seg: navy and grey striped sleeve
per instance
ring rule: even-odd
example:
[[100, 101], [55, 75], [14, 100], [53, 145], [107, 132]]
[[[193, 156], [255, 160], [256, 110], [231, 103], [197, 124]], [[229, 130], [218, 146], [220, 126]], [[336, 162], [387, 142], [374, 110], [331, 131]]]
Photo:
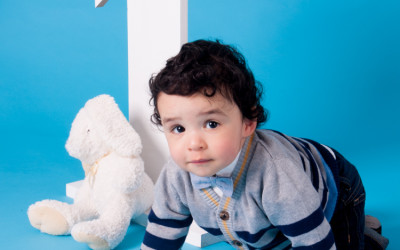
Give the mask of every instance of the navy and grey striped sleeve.
[[141, 249], [145, 250], [148, 249], [180, 249], [186, 238], [190, 226], [193, 220], [188, 208], [184, 204], [181, 200], [175, 188], [170, 183], [171, 179], [165, 168], [164, 168], [159, 177], [155, 186], [155, 199], [150, 213], [148, 217], [148, 223]]
[[[333, 234], [321, 208], [319, 208], [311, 214], [305, 218], [299, 221], [286, 225], [277, 225], [281, 232], [292, 241], [292, 245], [293, 249], [319, 249], [324, 250], [333, 248], [335, 244]], [[297, 245], [296, 242], [300, 242]]]
[[165, 219], [159, 218], [152, 209], [149, 216], [148, 226], [147, 226], [143, 242], [142, 249], [172, 249], [180, 249], [184, 242], [185, 241], [188, 229], [192, 222], [192, 217], [190, 216], [185, 219], [181, 220], [173, 219]]
[[292, 160], [282, 159], [275, 159], [274, 163], [276, 166], [270, 169], [264, 182], [263, 204], [265, 212], [273, 225], [277, 227], [291, 242], [293, 249], [336, 249], [333, 234], [329, 223], [324, 214], [320, 201], [319, 195], [312, 183], [302, 168], [299, 168]]

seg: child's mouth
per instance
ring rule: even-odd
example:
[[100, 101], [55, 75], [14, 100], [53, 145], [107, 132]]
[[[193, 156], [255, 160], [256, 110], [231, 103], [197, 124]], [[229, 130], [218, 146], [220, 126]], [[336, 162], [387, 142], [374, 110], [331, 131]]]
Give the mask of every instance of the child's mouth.
[[197, 160], [189, 161], [189, 163], [196, 164], [202, 164], [207, 163], [211, 161], [211, 159], [199, 159], [201, 160]]

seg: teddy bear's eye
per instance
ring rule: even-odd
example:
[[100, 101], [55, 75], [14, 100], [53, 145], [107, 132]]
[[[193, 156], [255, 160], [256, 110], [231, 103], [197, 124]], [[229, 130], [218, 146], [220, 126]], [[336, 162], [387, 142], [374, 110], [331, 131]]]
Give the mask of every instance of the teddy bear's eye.
[[90, 129], [89, 130], [88, 128], [87, 133], [90, 133]]

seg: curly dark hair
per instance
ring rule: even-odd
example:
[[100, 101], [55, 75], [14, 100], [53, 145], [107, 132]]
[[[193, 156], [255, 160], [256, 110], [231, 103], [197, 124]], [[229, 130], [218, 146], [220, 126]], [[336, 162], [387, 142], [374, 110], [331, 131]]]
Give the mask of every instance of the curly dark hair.
[[202, 92], [206, 97], [212, 97], [218, 92], [224, 97], [236, 104], [244, 117], [251, 120], [257, 119], [258, 126], [267, 120], [267, 113], [261, 105], [260, 100], [262, 93], [261, 84], [255, 80], [252, 72], [248, 67], [242, 54], [232, 46], [223, 44], [219, 41], [198, 40], [183, 45], [179, 53], [174, 57], [168, 59], [165, 67], [157, 74], [152, 76], [149, 82], [150, 91], [152, 96], [150, 100], [154, 107], [154, 112], [150, 120], [157, 125], [162, 125], [158, 109], [157, 102], [158, 97], [161, 92], [170, 95], [190, 96], [196, 93]]

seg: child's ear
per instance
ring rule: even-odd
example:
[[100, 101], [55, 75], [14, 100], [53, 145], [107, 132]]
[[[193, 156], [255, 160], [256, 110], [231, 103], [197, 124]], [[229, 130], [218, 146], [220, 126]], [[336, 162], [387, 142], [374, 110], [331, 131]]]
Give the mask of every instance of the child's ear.
[[257, 120], [255, 119], [251, 120], [247, 118], [244, 118], [243, 123], [243, 133], [244, 137], [245, 137], [249, 136], [253, 134], [257, 126]]

